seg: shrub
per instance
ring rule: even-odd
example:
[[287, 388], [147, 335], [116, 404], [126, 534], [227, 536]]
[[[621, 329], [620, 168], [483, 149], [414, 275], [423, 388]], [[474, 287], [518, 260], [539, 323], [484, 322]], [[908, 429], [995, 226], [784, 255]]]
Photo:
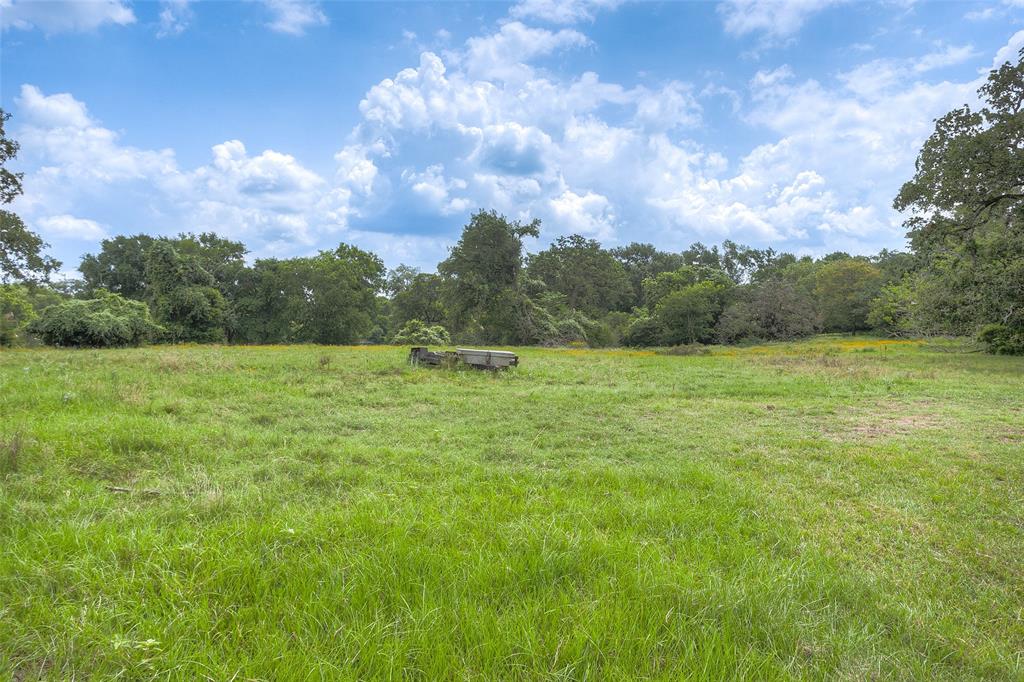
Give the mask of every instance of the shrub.
[[127, 300], [116, 294], [100, 291], [96, 299], [84, 300], [67, 300], [46, 308], [38, 318], [29, 324], [28, 331], [37, 336], [46, 344], [56, 346], [91, 347], [114, 347], [139, 345], [162, 330], [152, 322], [147, 306], [140, 302]]
[[616, 345], [618, 341], [618, 335], [611, 325], [606, 321], [596, 321], [588, 319], [582, 322], [586, 336], [587, 346], [594, 348], [601, 348], [610, 347]]
[[616, 346], [621, 345], [626, 330], [631, 321], [631, 315], [623, 311], [614, 311], [607, 314], [601, 323], [603, 328], [608, 334], [608, 343], [603, 345], [612, 346]]
[[1024, 329], [1011, 327], [1001, 324], [989, 324], [982, 328], [978, 335], [979, 341], [986, 345], [988, 352], [996, 354], [1011, 355], [1024, 355]]
[[546, 346], [564, 346], [576, 343], [587, 343], [587, 335], [583, 326], [579, 320], [572, 316], [553, 320], [550, 326], [541, 337], [540, 344]]
[[885, 286], [876, 298], [871, 302], [866, 322], [874, 329], [895, 337], [910, 335], [917, 331], [914, 324], [915, 298], [915, 293], [912, 280], [906, 277], [903, 281]]
[[663, 328], [660, 322], [656, 319], [643, 314], [639, 316], [630, 323], [622, 337], [623, 346], [638, 347], [655, 346], [660, 343], [663, 335]]
[[414, 319], [408, 321], [395, 335], [392, 339], [392, 343], [400, 345], [410, 344], [415, 345], [449, 345], [451, 341], [448, 331], [441, 325], [428, 326], [422, 320]]
[[670, 345], [688, 344], [706, 340], [710, 337], [714, 321], [721, 308], [720, 301], [723, 291], [722, 285], [707, 280], [672, 292], [662, 298], [655, 308], [655, 315], [659, 320], [664, 331], [663, 343]]
[[816, 316], [811, 299], [790, 283], [782, 281], [774, 281], [751, 286], [743, 296], [724, 310], [716, 325], [716, 338], [723, 343], [733, 343], [749, 340], [789, 340], [814, 334], [816, 326]]
[[759, 338], [763, 332], [757, 321], [754, 309], [749, 302], [741, 300], [734, 303], [725, 309], [720, 317], [716, 326], [716, 337], [721, 343], [731, 344], [746, 340]]
[[0, 347], [7, 347], [19, 344], [23, 339], [23, 330], [36, 316], [26, 288], [21, 285], [10, 284], [8, 285], [0, 285]]
[[226, 338], [224, 329], [227, 309], [227, 305], [222, 295], [216, 288], [209, 286], [182, 286], [156, 298], [154, 303], [157, 317], [163, 324], [163, 340], [175, 343], [185, 342], [208, 343], [223, 342]]

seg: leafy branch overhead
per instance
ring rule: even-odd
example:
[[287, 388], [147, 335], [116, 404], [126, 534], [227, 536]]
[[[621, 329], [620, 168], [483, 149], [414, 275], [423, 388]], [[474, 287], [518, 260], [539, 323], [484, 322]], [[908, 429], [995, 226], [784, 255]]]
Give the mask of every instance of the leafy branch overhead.
[[[46, 281], [52, 273], [60, 268], [60, 262], [42, 253], [48, 246], [38, 235], [27, 228], [19, 216], [6, 209], [0, 209], [0, 284], [12, 281]], [[7, 137], [5, 126], [11, 115], [0, 108], [0, 205], [7, 206], [23, 193], [23, 173], [10, 171], [7, 164], [15, 158], [20, 148], [17, 142]]]

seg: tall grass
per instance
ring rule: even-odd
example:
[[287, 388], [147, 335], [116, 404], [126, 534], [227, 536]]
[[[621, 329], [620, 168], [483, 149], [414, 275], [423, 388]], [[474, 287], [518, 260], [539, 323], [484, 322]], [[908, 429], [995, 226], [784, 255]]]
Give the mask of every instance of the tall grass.
[[1024, 361], [936, 351], [912, 343], [886, 344], [840, 338], [679, 356], [613, 351], [523, 349], [520, 368], [499, 374], [409, 368], [405, 348], [193, 347], [98, 351], [35, 350], [0, 353], [0, 679], [425, 679], [1011, 679], [1024, 677]]

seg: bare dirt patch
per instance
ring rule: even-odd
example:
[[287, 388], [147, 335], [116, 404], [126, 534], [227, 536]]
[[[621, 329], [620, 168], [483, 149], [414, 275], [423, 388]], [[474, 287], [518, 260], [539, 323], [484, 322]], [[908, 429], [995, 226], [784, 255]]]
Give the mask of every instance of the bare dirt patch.
[[838, 440], [854, 438], [881, 439], [914, 435], [922, 432], [955, 429], [956, 421], [941, 413], [938, 403], [931, 401], [917, 401], [912, 403], [881, 403], [848, 409], [831, 416], [823, 427], [824, 433]]

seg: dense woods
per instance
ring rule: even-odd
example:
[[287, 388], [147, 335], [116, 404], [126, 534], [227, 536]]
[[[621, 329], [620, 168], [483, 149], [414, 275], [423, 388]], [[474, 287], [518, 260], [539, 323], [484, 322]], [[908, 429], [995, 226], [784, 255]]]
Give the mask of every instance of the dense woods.
[[[640, 243], [609, 249], [581, 235], [564, 236], [537, 253], [526, 253], [524, 239], [540, 235], [540, 222], [520, 223], [484, 209], [473, 214], [449, 255], [432, 274], [402, 265], [388, 272], [378, 256], [345, 244], [305, 258], [247, 260], [245, 245], [210, 233], [160, 237], [139, 234], [103, 240], [99, 252], [82, 257], [81, 280], [48, 285], [49, 275], [60, 265], [43, 255], [46, 245], [9, 210], [0, 212], [0, 344], [11, 345], [33, 337], [54, 345], [92, 346], [129, 345], [143, 341], [261, 343], [447, 343], [658, 346], [791, 339], [821, 332], [877, 332], [894, 336], [939, 334], [977, 337], [994, 353], [1024, 353], [1024, 55], [992, 72], [979, 94], [984, 106], [976, 112], [966, 106], [941, 117], [918, 157], [915, 175], [900, 191], [894, 206], [906, 213], [911, 252], [884, 251], [871, 257], [836, 252], [816, 259], [728, 242], [710, 247], [698, 242], [678, 254]], [[21, 177], [5, 169], [0, 176], [0, 201], [7, 205], [21, 192]], [[6, 164], [17, 152], [17, 144], [1, 134], [0, 160]]]

